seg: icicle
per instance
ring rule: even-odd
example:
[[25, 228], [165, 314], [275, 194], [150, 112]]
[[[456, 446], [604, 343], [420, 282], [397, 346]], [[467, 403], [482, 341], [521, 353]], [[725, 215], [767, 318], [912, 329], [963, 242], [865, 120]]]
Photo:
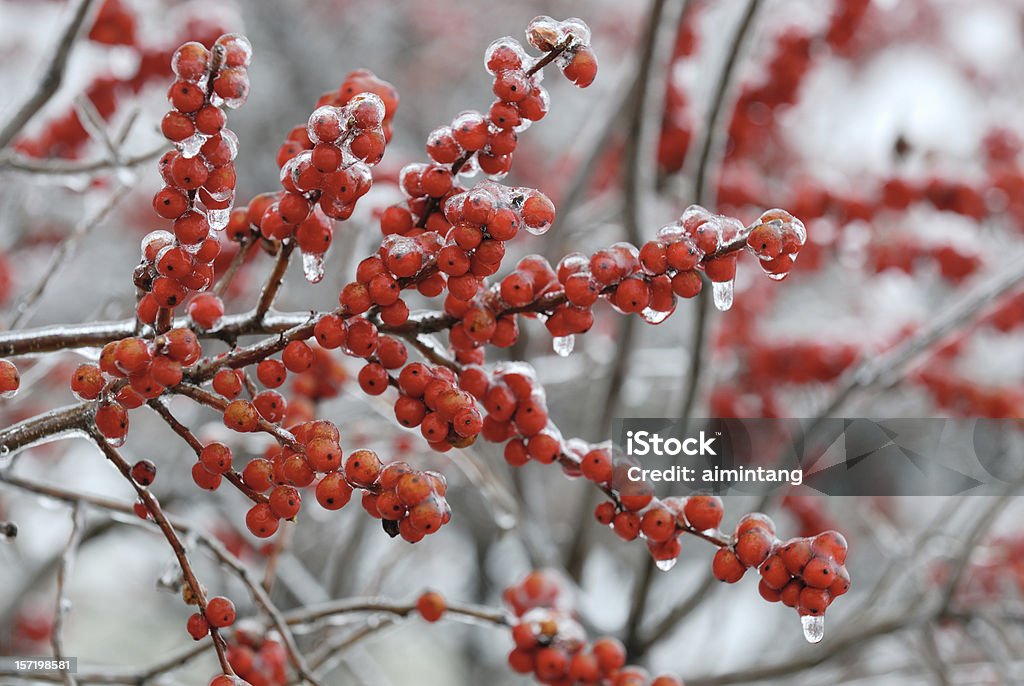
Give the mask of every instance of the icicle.
[[726, 282], [712, 282], [714, 305], [721, 311], [726, 311], [732, 308], [734, 292], [734, 281]]
[[824, 615], [813, 616], [811, 615], [805, 615], [800, 618], [804, 637], [808, 642], [814, 644], [820, 642], [824, 636]]
[[302, 258], [303, 272], [307, 281], [314, 284], [319, 282], [323, 279], [325, 272], [325, 255], [322, 253], [314, 253], [302, 252]]
[[562, 357], [566, 357], [571, 354], [574, 348], [575, 340], [575, 336], [571, 334], [570, 335], [553, 338], [553, 349], [556, 354]]

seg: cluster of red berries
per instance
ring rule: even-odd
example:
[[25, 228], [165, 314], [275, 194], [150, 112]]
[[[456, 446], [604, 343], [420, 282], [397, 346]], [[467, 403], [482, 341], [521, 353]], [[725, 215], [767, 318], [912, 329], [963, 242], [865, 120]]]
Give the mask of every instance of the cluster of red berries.
[[[236, 181], [233, 161], [237, 154], [237, 139], [232, 131], [225, 127], [226, 117], [220, 106], [238, 107], [246, 100], [249, 87], [247, 72], [252, 52], [248, 39], [238, 34], [224, 34], [215, 41], [212, 50], [195, 41], [183, 44], [172, 57], [172, 67], [177, 78], [167, 94], [172, 107], [162, 120], [162, 132], [178, 149], [167, 153], [160, 159], [160, 170], [165, 186], [153, 197], [153, 208], [159, 216], [173, 221], [173, 233], [155, 230], [143, 241], [143, 260], [135, 274], [136, 286], [146, 293], [138, 302], [137, 315], [143, 323], [154, 324], [161, 308], [172, 311], [184, 303], [190, 293], [203, 291], [212, 284], [214, 273], [213, 262], [220, 252], [220, 241], [209, 231], [222, 229], [228, 224]], [[194, 308], [196, 323], [205, 328], [214, 324], [223, 311], [219, 300], [211, 296], [200, 300]]]
[[172, 329], [150, 341], [135, 336], [108, 343], [101, 351], [98, 364], [81, 364], [73, 371], [70, 381], [71, 390], [82, 400], [98, 401], [95, 416], [95, 425], [102, 435], [112, 442], [123, 442], [127, 434], [129, 424], [128, 411], [139, 407], [147, 401], [161, 395], [166, 388], [175, 386], [182, 380], [183, 368], [195, 363], [201, 355], [201, 345], [194, 332], [186, 328]]
[[437, 234], [430, 232], [413, 238], [395, 235], [385, 237], [376, 254], [361, 261], [357, 267], [356, 279], [345, 286], [339, 294], [339, 302], [346, 313], [359, 316], [374, 307], [381, 321], [388, 326], [399, 326], [408, 320], [409, 308], [401, 296], [401, 289], [414, 286], [423, 296], [432, 297], [442, 293], [445, 286], [443, 277], [435, 273], [427, 273], [428, 256], [438, 251]]
[[256, 365], [256, 377], [266, 389], [254, 394], [251, 400], [238, 397], [243, 387], [243, 378], [236, 369], [220, 369], [213, 377], [213, 389], [227, 401], [223, 410], [223, 420], [226, 427], [241, 433], [257, 431], [261, 420], [278, 425], [287, 417], [288, 402], [277, 389], [285, 383], [289, 372], [300, 374], [310, 369], [315, 358], [312, 348], [303, 341], [295, 340], [286, 344], [279, 359], [266, 357]]
[[518, 583], [504, 590], [503, 598], [517, 618], [511, 633], [515, 646], [508, 656], [508, 663], [513, 670], [522, 674], [533, 674], [538, 682], [554, 686], [681, 686], [682, 682], [674, 676], [662, 675], [652, 678], [644, 668], [626, 665], [626, 651], [622, 643], [615, 638], [603, 637], [588, 643], [585, 631], [568, 609], [562, 584], [554, 573], [546, 571], [533, 571]]
[[711, 567], [716, 578], [727, 583], [734, 583], [740, 580], [748, 568], [758, 569], [761, 576], [758, 592], [769, 602], [782, 602], [789, 607], [795, 608], [801, 616], [822, 616], [833, 600], [849, 590], [850, 578], [845, 566], [847, 547], [846, 539], [836, 531], [826, 531], [809, 538], [796, 538], [781, 542], [776, 538], [774, 524], [768, 517], [754, 512], [741, 518], [732, 537], [732, 545], [718, 549]]
[[0, 359], [0, 398], [8, 398], [13, 397], [20, 387], [20, 374], [16, 366], [8, 360], [4, 359]]
[[[277, 531], [281, 519], [292, 520], [298, 513], [302, 504], [301, 490], [314, 484], [316, 501], [326, 510], [340, 510], [350, 501], [354, 489], [363, 489], [362, 505], [369, 514], [385, 521], [385, 529], [413, 543], [436, 531], [451, 519], [451, 511], [445, 499], [446, 482], [440, 474], [415, 470], [402, 461], [383, 465], [374, 450], [355, 450], [344, 459], [337, 425], [323, 419], [306, 421], [289, 428], [297, 444], [269, 447], [264, 456], [250, 460], [241, 474], [243, 484], [255, 494], [269, 494], [256, 503], [246, 515], [247, 528], [256, 536], [266, 539]], [[209, 482], [214, 489], [219, 485], [222, 475], [232, 471], [232, 452], [222, 443], [211, 443], [202, 449], [196, 469], [211, 475]]]
[[466, 192], [456, 182], [457, 175], [472, 175], [480, 171], [494, 179], [500, 179], [509, 171], [518, 138], [517, 133], [545, 116], [549, 106], [548, 92], [540, 85], [543, 74], [541, 70], [553, 54], [564, 74], [579, 87], [589, 86], [596, 75], [597, 61], [589, 45], [590, 30], [582, 20], [574, 19], [559, 22], [547, 17], [537, 17], [528, 27], [527, 36], [533, 46], [545, 53], [545, 58], [531, 58], [518, 40], [508, 37], [494, 41], [485, 52], [485, 67], [494, 76], [493, 91], [496, 97], [486, 115], [474, 110], [465, 111], [456, 116], [450, 125], [439, 127], [429, 135], [426, 147], [432, 163], [407, 165], [401, 172], [401, 187], [409, 197], [405, 202], [387, 208], [381, 216], [381, 230], [386, 234], [412, 235], [424, 229], [446, 235], [453, 222], [442, 210], [451, 196]]
[[[415, 543], [436, 532], [451, 520], [451, 510], [445, 498], [447, 483], [443, 475], [433, 471], [421, 471], [413, 469], [405, 462], [393, 462], [381, 468], [379, 462], [375, 465], [379, 470], [377, 478], [370, 483], [365, 474], [350, 475], [358, 471], [355, 466], [351, 469], [346, 461], [346, 477], [365, 488], [362, 498], [362, 506], [370, 515], [382, 519], [385, 531], [392, 536], [400, 536], [408, 542]], [[371, 451], [358, 451], [352, 454], [365, 453], [375, 456]], [[369, 455], [362, 455], [359, 460], [365, 463]]]
[[266, 632], [257, 624], [249, 625], [245, 622], [239, 622], [227, 648], [226, 655], [228, 662], [239, 679], [243, 679], [252, 686], [285, 686], [288, 682], [286, 665], [287, 661], [287, 652], [275, 632]]
[[433, 449], [443, 453], [453, 447], [465, 447], [473, 443], [483, 427], [483, 421], [473, 396], [462, 388], [454, 372], [443, 366], [434, 367], [416, 362], [404, 367], [398, 377], [397, 382], [399, 393], [394, 406], [395, 415], [398, 422], [407, 428], [419, 427], [421, 433]]
[[191, 637], [197, 641], [207, 636], [211, 629], [220, 629], [227, 628], [234, 624], [236, 617], [235, 606], [231, 600], [222, 596], [216, 596], [208, 599], [205, 611], [193, 613], [187, 620], [186, 628]]

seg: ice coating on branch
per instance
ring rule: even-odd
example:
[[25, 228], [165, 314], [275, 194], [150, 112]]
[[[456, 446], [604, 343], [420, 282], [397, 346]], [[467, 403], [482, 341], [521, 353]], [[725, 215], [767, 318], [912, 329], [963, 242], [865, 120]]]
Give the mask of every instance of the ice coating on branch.
[[814, 644], [818, 643], [824, 638], [824, 629], [825, 619], [824, 615], [805, 615], [800, 617], [803, 635], [807, 642]]

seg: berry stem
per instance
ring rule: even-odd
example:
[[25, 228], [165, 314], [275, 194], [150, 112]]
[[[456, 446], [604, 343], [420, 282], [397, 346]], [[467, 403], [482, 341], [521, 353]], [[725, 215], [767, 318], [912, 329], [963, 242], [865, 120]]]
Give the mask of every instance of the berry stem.
[[[188, 383], [182, 383], [172, 389], [176, 393], [188, 397], [205, 406], [222, 411], [227, 407], [229, 401], [222, 396], [199, 387]], [[300, 452], [303, 451], [303, 447], [290, 432], [272, 423], [261, 417], [259, 421], [259, 430], [271, 435], [281, 444]]]
[[288, 240], [282, 242], [272, 271], [263, 287], [253, 316], [257, 322], [262, 323], [263, 319], [272, 306], [275, 298], [283, 282], [295, 245], [294, 241]]
[[[188, 444], [198, 458], [204, 446], [193, 433], [172, 414], [164, 401], [158, 398], [148, 401], [147, 404], [164, 420], [166, 424]], [[223, 477], [254, 503], [260, 503], [267, 502], [267, 496], [248, 487], [244, 482], [240, 474], [235, 470], [231, 470], [223, 474]]]

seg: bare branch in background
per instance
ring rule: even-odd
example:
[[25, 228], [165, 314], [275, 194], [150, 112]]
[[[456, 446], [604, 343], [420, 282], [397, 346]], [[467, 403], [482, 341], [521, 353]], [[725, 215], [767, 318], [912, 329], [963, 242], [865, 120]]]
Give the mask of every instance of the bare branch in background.
[[70, 20], [60, 36], [49, 62], [37, 84], [36, 89], [25, 102], [20, 105], [12, 116], [0, 130], [0, 150], [6, 148], [24, 127], [58, 90], [63, 81], [65, 71], [72, 48], [83, 27], [93, 5], [97, 3], [93, 0], [78, 0]]

